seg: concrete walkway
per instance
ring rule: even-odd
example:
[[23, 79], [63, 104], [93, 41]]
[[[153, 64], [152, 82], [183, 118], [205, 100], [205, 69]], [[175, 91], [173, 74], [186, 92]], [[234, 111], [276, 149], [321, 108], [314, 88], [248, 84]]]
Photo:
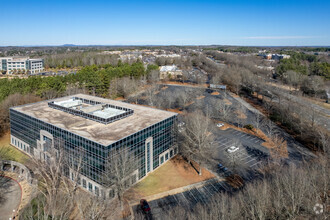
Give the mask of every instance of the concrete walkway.
[[5, 191], [5, 200], [0, 203], [0, 220], [7, 220], [13, 217], [19, 206], [21, 201], [22, 192], [19, 183], [7, 177], [0, 176], [0, 178], [8, 178], [9, 181], [4, 184], [0, 187], [4, 187]]

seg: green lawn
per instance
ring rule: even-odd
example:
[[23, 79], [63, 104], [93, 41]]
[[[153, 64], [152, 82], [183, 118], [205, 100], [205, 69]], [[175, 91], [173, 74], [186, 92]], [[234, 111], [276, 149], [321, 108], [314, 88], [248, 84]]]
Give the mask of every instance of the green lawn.
[[9, 145], [9, 134], [8, 134], [1, 137], [0, 142], [0, 159], [5, 160], [11, 160], [16, 161], [23, 164], [29, 159], [29, 157], [14, 147]]
[[29, 157], [23, 153], [13, 147], [13, 146], [8, 145], [6, 146], [0, 146], [0, 158], [3, 160], [11, 160], [16, 161], [23, 164], [29, 159]]

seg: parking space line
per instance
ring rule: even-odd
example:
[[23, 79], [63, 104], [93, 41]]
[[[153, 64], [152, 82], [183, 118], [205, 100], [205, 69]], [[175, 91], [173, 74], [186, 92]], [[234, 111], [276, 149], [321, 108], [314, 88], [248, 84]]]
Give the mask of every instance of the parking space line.
[[190, 203], [188, 199], [184, 196], [184, 193], [181, 193], [182, 197], [186, 200], [184, 201], [187, 201], [188, 205]]
[[224, 190], [229, 191], [228, 187], [226, 186], [224, 186], [226, 185], [221, 182], [218, 182]]
[[200, 199], [201, 199], [203, 203], [207, 204], [207, 202], [205, 198], [205, 193], [198, 188], [196, 188], [200, 195]]
[[227, 141], [223, 143], [220, 144], [224, 145], [228, 145], [226, 144], [231, 143], [231, 141]]
[[211, 184], [214, 189], [218, 192], [220, 191], [212, 184]]
[[176, 194], [173, 195], [173, 196], [175, 200], [177, 203], [177, 204], [181, 204], [180, 203], [178, 199], [177, 197], [176, 199]]
[[196, 203], [198, 203], [198, 201], [191, 191], [190, 189], [188, 192], [190, 194], [191, 194], [194, 199], [195, 199]]
[[245, 157], [240, 160], [246, 160], [247, 158], [251, 158], [253, 156], [249, 155]]
[[254, 158], [252, 159], [245, 163], [247, 164], [252, 161], [256, 159]]
[[[207, 189], [207, 185], [204, 187], [203, 187], [208, 194], [210, 194], [210, 196], [213, 196], [211, 192]], [[211, 184], [211, 183], [210, 182], [210, 184]]]
[[250, 166], [251, 167], [252, 167], [261, 163], [261, 161], [258, 161], [258, 162]]

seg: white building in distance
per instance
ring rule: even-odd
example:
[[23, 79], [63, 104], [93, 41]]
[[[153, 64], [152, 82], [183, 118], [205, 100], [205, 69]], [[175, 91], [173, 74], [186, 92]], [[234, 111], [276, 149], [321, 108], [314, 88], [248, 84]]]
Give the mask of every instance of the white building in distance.
[[171, 79], [175, 79], [182, 78], [182, 70], [179, 70], [177, 66], [173, 65], [171, 66], [161, 66], [160, 69], [160, 79], [167, 79], [165, 78]]
[[44, 70], [44, 60], [42, 59], [31, 59], [28, 57], [0, 57], [0, 71], [4, 74], [22, 73], [30, 72], [32, 74], [38, 73]]

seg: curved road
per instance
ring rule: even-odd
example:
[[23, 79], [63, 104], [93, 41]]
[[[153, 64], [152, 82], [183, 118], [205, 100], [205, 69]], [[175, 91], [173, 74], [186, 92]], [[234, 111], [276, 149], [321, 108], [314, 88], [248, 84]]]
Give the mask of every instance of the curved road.
[[7, 220], [13, 217], [13, 210], [17, 211], [17, 207], [18, 208], [21, 201], [21, 197], [22, 193], [20, 185], [14, 180], [10, 178], [6, 177], [0, 176], [1, 189], [5, 189], [4, 197], [5, 197], [4, 201], [0, 202], [0, 220]]

